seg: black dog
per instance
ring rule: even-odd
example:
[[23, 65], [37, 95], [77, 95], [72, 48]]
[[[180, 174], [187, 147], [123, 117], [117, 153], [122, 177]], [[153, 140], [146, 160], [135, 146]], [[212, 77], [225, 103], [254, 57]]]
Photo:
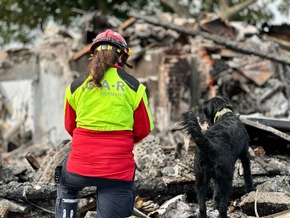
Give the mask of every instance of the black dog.
[[230, 200], [235, 163], [238, 158], [241, 160], [244, 171], [244, 177], [246, 188], [248, 192], [255, 190], [252, 179], [248, 150], [249, 146], [249, 137], [243, 124], [233, 112], [232, 107], [224, 97], [215, 97], [203, 103], [201, 110], [203, 115], [199, 116], [206, 118], [209, 125], [209, 129], [202, 133], [198, 119], [191, 110], [182, 114], [182, 119], [181, 124], [185, 130], [192, 138], [197, 146], [196, 154], [194, 162], [194, 168], [196, 179], [196, 185], [197, 195], [199, 202], [200, 218], [206, 218], [206, 189], [211, 179], [214, 179], [214, 193], [213, 197], [215, 209], [218, 209], [221, 218], [227, 218], [227, 210]]

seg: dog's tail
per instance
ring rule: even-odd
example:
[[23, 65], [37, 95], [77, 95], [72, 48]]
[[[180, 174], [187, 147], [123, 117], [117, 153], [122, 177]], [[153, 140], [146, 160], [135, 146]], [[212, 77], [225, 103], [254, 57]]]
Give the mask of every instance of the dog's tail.
[[199, 148], [201, 150], [205, 152], [210, 152], [212, 149], [210, 143], [207, 138], [203, 134], [197, 118], [192, 111], [189, 111], [182, 114], [182, 118], [181, 125], [187, 134], [191, 136], [195, 143]]

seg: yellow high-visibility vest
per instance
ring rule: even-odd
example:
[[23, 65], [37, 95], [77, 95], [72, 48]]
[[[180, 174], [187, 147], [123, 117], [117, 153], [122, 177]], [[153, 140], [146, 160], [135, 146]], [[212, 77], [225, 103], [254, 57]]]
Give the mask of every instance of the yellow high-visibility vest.
[[[66, 96], [65, 100], [67, 100], [76, 113], [76, 119], [77, 127], [93, 130], [105, 131], [124, 130], [132, 130], [134, 122], [134, 112], [143, 98], [146, 108], [148, 106], [148, 102], [146, 92], [145, 93], [146, 87], [137, 80], [122, 69], [114, 68], [110, 68], [105, 74], [101, 81], [102, 86], [100, 87], [93, 86], [90, 81], [92, 77], [90, 76], [82, 76], [75, 80], [71, 85], [66, 88]], [[147, 108], [151, 126], [153, 126], [151, 115]]]

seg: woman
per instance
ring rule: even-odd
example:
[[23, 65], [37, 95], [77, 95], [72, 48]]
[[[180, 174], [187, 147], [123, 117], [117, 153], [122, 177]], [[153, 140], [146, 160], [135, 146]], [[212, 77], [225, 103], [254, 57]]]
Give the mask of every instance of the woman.
[[124, 64], [130, 67], [126, 62], [131, 52], [122, 36], [116, 32], [109, 29], [97, 35], [92, 44], [90, 50], [91, 59], [89, 67], [89, 75], [84, 75], [74, 80], [66, 90], [65, 101], [65, 128], [72, 137], [71, 151], [62, 164], [59, 184], [57, 185], [56, 218], [76, 217], [79, 191], [88, 186], [97, 186], [97, 218], [124, 218], [132, 215], [134, 203], [134, 180], [135, 164], [132, 151], [135, 144], [146, 137], [153, 129], [152, 118], [148, 107], [148, 103], [144, 85], [140, 84], [134, 77], [126, 73], [123, 68]]

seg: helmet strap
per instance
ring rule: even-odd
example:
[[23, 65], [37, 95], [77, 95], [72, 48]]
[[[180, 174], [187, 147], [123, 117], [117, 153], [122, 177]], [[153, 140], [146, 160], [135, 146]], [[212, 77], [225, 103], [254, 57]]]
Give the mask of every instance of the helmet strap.
[[126, 65], [128, 68], [133, 69], [133, 66], [127, 63], [128, 56], [127, 55], [123, 53], [123, 55], [122, 53], [120, 57], [121, 61], [121, 65], [120, 66]]
[[127, 63], [125, 63], [125, 64], [128, 68], [133, 69], [133, 66]]

